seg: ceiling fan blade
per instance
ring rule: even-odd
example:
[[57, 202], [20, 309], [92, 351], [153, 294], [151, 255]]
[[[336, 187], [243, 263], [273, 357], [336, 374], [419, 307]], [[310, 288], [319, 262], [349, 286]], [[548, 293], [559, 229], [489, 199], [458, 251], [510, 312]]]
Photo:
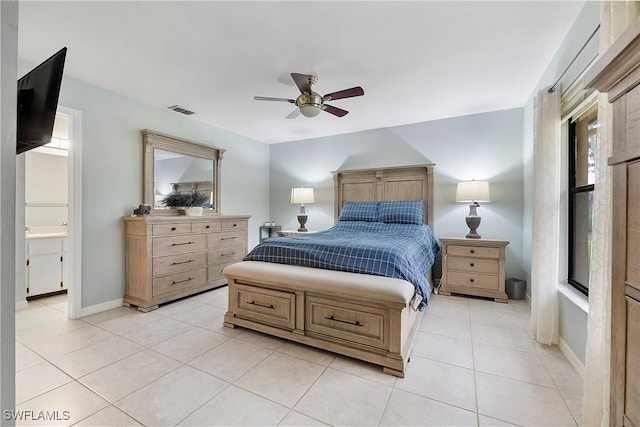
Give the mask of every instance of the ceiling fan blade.
[[295, 103], [295, 100], [291, 99], [282, 98], [272, 97], [254, 96], [254, 100], [267, 101], [277, 101], [284, 102]]
[[360, 96], [364, 95], [364, 91], [360, 86], [327, 94], [322, 97], [326, 101], [346, 98]]
[[325, 111], [339, 117], [342, 117], [349, 113], [347, 111], [330, 105], [324, 104], [323, 109]]
[[301, 109], [297, 108], [295, 110], [290, 113], [290, 114], [285, 117], [287, 119], [292, 119], [297, 118], [300, 114], [300, 110]]
[[312, 94], [311, 93], [311, 86], [309, 78], [309, 76], [304, 74], [296, 73], [291, 73], [291, 76], [297, 86], [301, 92], [302, 93]]

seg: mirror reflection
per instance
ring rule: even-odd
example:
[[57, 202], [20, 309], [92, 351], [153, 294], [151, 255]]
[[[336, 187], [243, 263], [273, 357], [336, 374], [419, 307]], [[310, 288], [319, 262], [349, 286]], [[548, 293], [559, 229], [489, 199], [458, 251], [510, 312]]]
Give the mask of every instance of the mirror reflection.
[[205, 195], [207, 200], [201, 205], [204, 209], [215, 209], [214, 184], [214, 164], [212, 160], [155, 148], [154, 153], [154, 209], [170, 209], [162, 202], [171, 192], [190, 193], [196, 191]]

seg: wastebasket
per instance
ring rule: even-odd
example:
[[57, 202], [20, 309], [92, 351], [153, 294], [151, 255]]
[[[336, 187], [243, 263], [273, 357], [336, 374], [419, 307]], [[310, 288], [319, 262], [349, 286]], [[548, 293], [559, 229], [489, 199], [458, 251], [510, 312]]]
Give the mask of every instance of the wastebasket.
[[526, 287], [526, 281], [521, 279], [513, 278], [507, 278], [505, 282], [505, 287], [508, 298], [515, 300], [520, 300], [524, 299]]

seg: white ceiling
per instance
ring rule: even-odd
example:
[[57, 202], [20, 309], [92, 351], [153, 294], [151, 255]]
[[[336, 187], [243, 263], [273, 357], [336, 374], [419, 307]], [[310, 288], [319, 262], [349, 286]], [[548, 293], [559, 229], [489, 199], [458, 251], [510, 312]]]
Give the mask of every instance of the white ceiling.
[[[63, 46], [68, 46], [65, 75], [164, 108], [176, 104], [196, 112], [192, 117], [259, 141], [274, 143], [387, 127], [523, 106], [585, 2], [581, 1], [486, 2], [310, 1], [263, 1], [253, 2], [185, 1], [97, 2], [19, 1], [19, 59], [38, 64]], [[365, 96], [330, 102], [351, 113], [341, 119], [325, 112], [314, 118], [284, 119], [296, 107], [289, 103], [253, 101], [253, 95], [294, 98], [300, 93], [288, 74], [293, 72], [318, 74], [318, 81], [313, 90], [323, 94], [360, 85], [364, 88]]]

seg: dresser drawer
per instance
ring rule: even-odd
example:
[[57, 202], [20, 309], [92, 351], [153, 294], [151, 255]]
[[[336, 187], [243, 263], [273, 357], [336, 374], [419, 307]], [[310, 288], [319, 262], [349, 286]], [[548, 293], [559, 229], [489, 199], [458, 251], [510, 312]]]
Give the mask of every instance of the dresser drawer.
[[190, 235], [187, 235], [153, 238], [153, 256], [174, 254], [179, 253], [206, 249], [206, 243], [205, 234], [194, 234]]
[[246, 285], [237, 284], [234, 288], [230, 297], [234, 298], [234, 303], [237, 307], [235, 313], [238, 317], [242, 317], [284, 328], [291, 329], [295, 329], [295, 294], [291, 293], [254, 287]]
[[316, 333], [326, 335], [369, 346], [384, 348], [388, 346], [385, 331], [387, 327], [386, 317], [388, 313], [384, 310], [371, 307], [364, 311], [362, 306], [313, 296], [309, 296], [306, 301], [305, 320], [305, 330]]
[[192, 287], [200, 286], [206, 282], [206, 269], [202, 269], [189, 271], [161, 277], [153, 279], [152, 288], [153, 297], [178, 291]]
[[452, 255], [473, 257], [500, 258], [500, 249], [493, 247], [473, 247], [467, 246], [449, 245], [447, 248], [447, 254]]
[[238, 261], [233, 261], [235, 262], [225, 263], [226, 264], [213, 265], [208, 267], [208, 281], [210, 282], [223, 279], [226, 281], [226, 280], [222, 274], [223, 269], [226, 267]]
[[469, 272], [475, 272], [495, 274], [499, 274], [500, 268], [499, 259], [488, 259], [468, 257], [447, 256], [447, 268], [450, 270], [455, 270]]
[[221, 221], [214, 221], [210, 222], [194, 223], [192, 225], [192, 231], [200, 233], [201, 232], [210, 232], [217, 231], [221, 230]]
[[447, 284], [455, 286], [461, 286], [478, 288], [494, 290], [498, 290], [500, 287], [499, 275], [479, 274], [449, 271], [447, 277]]
[[200, 251], [198, 252], [192, 252], [175, 255], [164, 256], [153, 258], [153, 269], [152, 274], [154, 277], [182, 272], [206, 267], [206, 251]]
[[218, 265], [231, 263], [240, 261], [245, 257], [244, 245], [235, 245], [237, 246], [232, 246], [213, 249], [208, 249], [208, 265]]
[[247, 228], [247, 222], [245, 221], [222, 221], [221, 226], [222, 231], [226, 230], [246, 230]]
[[191, 223], [177, 223], [173, 224], [156, 224], [152, 225], [152, 234], [155, 236], [169, 235], [178, 234], [190, 233], [192, 230]]
[[246, 241], [246, 231], [238, 230], [233, 230], [231, 231], [223, 231], [219, 232], [211, 233], [207, 235], [207, 240], [208, 248], [215, 248], [231, 246], [237, 245]]

